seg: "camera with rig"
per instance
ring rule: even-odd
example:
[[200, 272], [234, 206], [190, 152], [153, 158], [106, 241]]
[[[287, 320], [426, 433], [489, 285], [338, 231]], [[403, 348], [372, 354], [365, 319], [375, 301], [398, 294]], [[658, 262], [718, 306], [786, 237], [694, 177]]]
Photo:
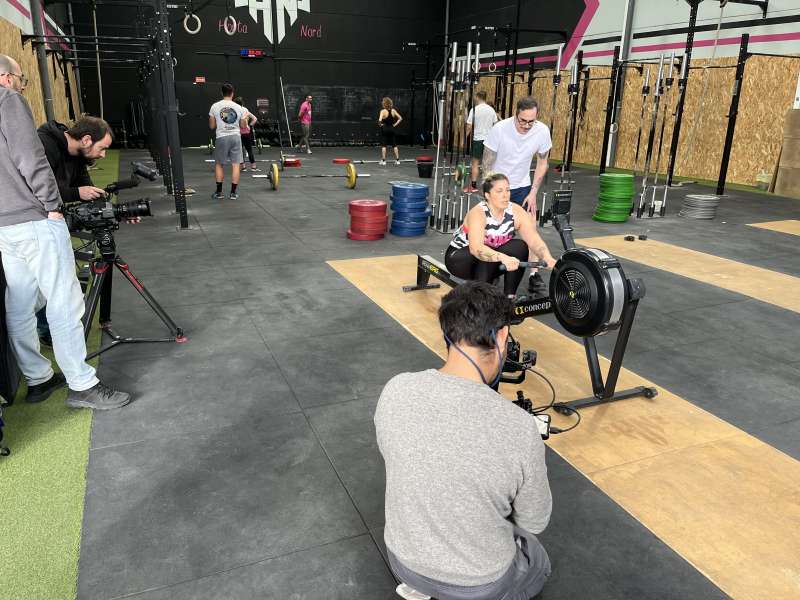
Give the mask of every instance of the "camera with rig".
[[63, 207], [64, 218], [70, 231], [75, 232], [83, 230], [93, 231], [98, 230], [111, 230], [118, 229], [121, 221], [136, 221], [144, 216], [152, 216], [149, 199], [145, 198], [123, 203], [112, 203], [111, 198], [122, 190], [133, 188], [139, 185], [141, 177], [153, 182], [158, 176], [157, 171], [146, 166], [139, 162], [132, 162], [132, 172], [129, 179], [114, 182], [103, 188], [106, 196], [104, 199], [87, 202], [72, 203]]

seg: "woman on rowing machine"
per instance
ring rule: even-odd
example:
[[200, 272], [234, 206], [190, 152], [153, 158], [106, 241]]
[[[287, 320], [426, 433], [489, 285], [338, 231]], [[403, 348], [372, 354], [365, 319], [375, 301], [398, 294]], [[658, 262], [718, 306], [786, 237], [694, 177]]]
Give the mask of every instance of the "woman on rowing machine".
[[519, 269], [520, 261], [527, 261], [531, 254], [546, 263], [548, 268], [552, 268], [556, 262], [538, 233], [532, 215], [520, 206], [510, 202], [509, 180], [504, 174], [496, 173], [487, 177], [483, 184], [484, 200], [469, 211], [463, 223], [455, 233], [445, 255], [445, 264], [450, 273], [462, 279], [491, 282], [501, 274], [500, 264], [505, 265], [504, 293], [513, 298], [524, 275], [524, 269]]

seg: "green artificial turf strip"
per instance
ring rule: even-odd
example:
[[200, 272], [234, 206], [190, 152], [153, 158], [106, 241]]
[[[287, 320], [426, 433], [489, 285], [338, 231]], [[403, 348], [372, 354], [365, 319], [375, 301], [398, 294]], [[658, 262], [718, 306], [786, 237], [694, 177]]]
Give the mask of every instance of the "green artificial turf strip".
[[[69, 409], [65, 403], [67, 389], [63, 388], [53, 393], [44, 403], [30, 404], [23, 402], [27, 387], [22, 383], [14, 403], [4, 411], [4, 444], [10, 448], [12, 455], [0, 458], [0, 546], [3, 550], [0, 566], [0, 597], [9, 599], [42, 600], [71, 600], [77, 596], [77, 574], [92, 419], [92, 411], [87, 409]], [[95, 185], [101, 187], [118, 179], [118, 151], [112, 149], [90, 174]], [[100, 333], [96, 323], [86, 343], [90, 353], [100, 346]], [[43, 352], [57, 368], [50, 348], [43, 348]], [[96, 358], [89, 362], [97, 367]]]

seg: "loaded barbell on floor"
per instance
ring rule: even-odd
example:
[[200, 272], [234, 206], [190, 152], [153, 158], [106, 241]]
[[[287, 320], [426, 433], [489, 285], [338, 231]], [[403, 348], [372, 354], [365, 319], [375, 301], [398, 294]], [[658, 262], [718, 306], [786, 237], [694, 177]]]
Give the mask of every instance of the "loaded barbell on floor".
[[[377, 160], [365, 160], [357, 159], [357, 160], [342, 158], [333, 159], [334, 164], [345, 164], [341, 161], [346, 161], [350, 162], [354, 164], [377, 164], [381, 161]], [[416, 159], [400, 159], [399, 162], [416, 162]], [[392, 159], [387, 159], [388, 162]]]
[[326, 178], [336, 178], [343, 177], [347, 188], [352, 189], [356, 187], [358, 177], [369, 177], [369, 174], [363, 174], [359, 175], [355, 166], [349, 162], [344, 165], [345, 169], [345, 174], [304, 174], [282, 175], [281, 174], [277, 164], [273, 163], [270, 169], [266, 175], [253, 175], [254, 178], [265, 178], [269, 179], [272, 189], [277, 191], [279, 188], [281, 177], [296, 178], [313, 178], [317, 177]]

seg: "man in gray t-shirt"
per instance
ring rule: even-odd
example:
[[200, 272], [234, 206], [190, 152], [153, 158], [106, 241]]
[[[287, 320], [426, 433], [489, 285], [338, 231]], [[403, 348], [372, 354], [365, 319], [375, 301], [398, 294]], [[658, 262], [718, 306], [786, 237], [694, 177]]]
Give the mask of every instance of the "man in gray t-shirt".
[[485, 598], [526, 599], [539, 593], [551, 571], [547, 553], [534, 535], [545, 529], [553, 506], [544, 457], [544, 446], [532, 416], [490, 388], [496, 383], [503, 365], [512, 304], [498, 288], [482, 282], [466, 282], [443, 297], [438, 317], [448, 346], [448, 358], [442, 369], [400, 374], [389, 381], [381, 394], [374, 417], [378, 444], [386, 466], [385, 537], [390, 566], [405, 587], [437, 598], [481, 600]]

